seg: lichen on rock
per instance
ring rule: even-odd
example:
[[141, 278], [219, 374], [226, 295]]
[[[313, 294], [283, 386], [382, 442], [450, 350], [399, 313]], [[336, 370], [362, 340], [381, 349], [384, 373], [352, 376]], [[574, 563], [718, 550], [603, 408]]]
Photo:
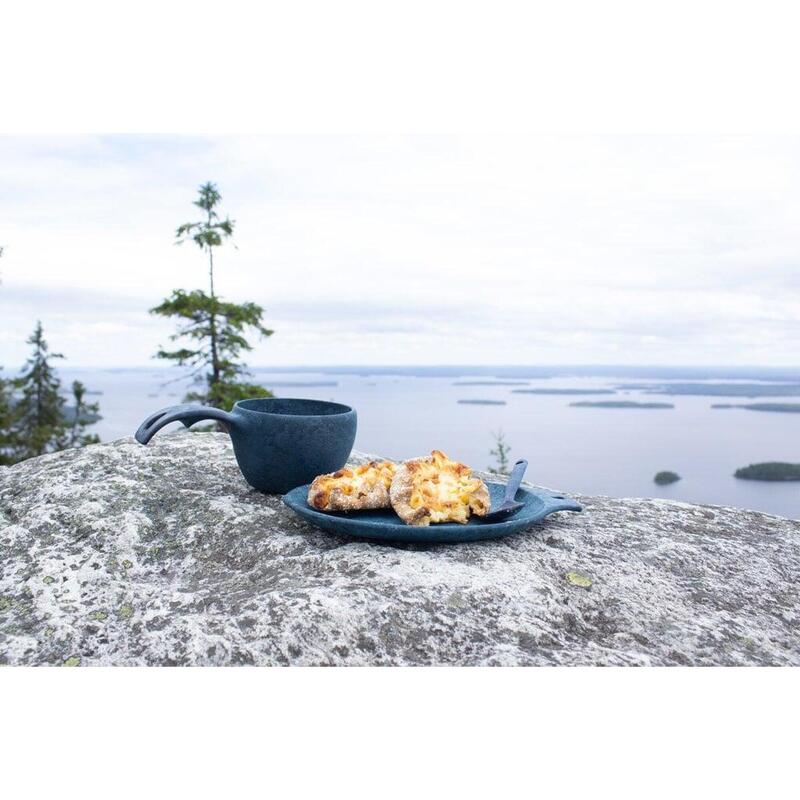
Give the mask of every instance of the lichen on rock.
[[800, 523], [755, 512], [656, 500], [580, 497], [585, 513], [552, 515], [526, 532], [505, 539], [461, 545], [383, 545], [327, 535], [288, 512], [277, 497], [256, 493], [241, 478], [225, 433], [182, 433], [158, 437], [145, 448], [129, 439], [46, 456], [0, 470], [0, 663], [41, 665], [416, 664], [508, 665], [585, 664], [800, 664]]

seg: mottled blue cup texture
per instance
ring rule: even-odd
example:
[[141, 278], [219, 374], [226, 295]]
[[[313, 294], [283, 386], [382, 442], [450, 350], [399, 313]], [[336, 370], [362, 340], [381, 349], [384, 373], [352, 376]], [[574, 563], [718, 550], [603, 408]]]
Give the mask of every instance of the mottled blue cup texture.
[[203, 420], [214, 420], [221, 423], [231, 437], [236, 459], [243, 476], [251, 486], [261, 492], [283, 494], [296, 487], [310, 482], [318, 475], [334, 471], [344, 466], [351, 452], [357, 430], [357, 416], [355, 410], [343, 404], [309, 399], [275, 398], [258, 398], [238, 401], [230, 413], [216, 408], [187, 404], [165, 408], [149, 416], [136, 431], [135, 439], [142, 444], [147, 444], [156, 432], [169, 423], [180, 422], [187, 427]]

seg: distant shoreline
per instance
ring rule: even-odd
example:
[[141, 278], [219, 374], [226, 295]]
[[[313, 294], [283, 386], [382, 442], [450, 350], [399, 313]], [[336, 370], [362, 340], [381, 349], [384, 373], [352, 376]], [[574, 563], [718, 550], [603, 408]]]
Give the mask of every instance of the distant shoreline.
[[710, 409], [741, 409], [764, 412], [787, 413], [800, 413], [800, 403], [755, 403], [751, 404], [711, 404]]
[[[800, 366], [710, 366], [664, 365], [660, 366], [638, 365], [585, 365], [358, 365], [250, 366], [249, 370], [255, 374], [315, 373], [325, 375], [386, 376], [405, 376], [455, 378], [482, 377], [499, 380], [508, 379], [530, 380], [563, 377], [591, 377], [636, 378], [656, 380], [743, 380], [782, 383], [800, 383]], [[95, 371], [100, 372], [145, 371], [179, 373], [179, 369], [155, 363], [148, 365], [122, 367], [111, 365], [89, 367], [65, 364], [59, 367], [60, 371]], [[5, 372], [14, 372], [19, 368], [6, 364]]]
[[599, 388], [593, 389], [587, 389], [579, 388], [575, 389], [565, 388], [541, 388], [537, 389], [517, 389], [511, 391], [516, 394], [541, 395], [550, 396], [573, 396], [596, 395], [612, 395], [616, 394], [616, 390]]
[[581, 401], [568, 404], [572, 407], [591, 408], [624, 409], [642, 409], [646, 410], [655, 409], [674, 409], [675, 405], [670, 403], [652, 402], [618, 401]]

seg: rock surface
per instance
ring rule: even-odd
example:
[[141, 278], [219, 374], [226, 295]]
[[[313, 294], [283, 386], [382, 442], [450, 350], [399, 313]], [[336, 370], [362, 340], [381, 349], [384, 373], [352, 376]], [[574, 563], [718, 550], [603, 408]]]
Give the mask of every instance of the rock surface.
[[254, 493], [240, 476], [226, 435], [217, 433], [186, 433], [157, 437], [148, 448], [126, 440], [38, 458], [0, 471], [0, 664], [63, 665], [339, 665], [442, 664], [465, 665], [558, 664], [677, 665], [800, 664], [800, 523], [759, 513], [662, 501], [583, 497], [584, 514], [556, 514], [526, 533], [505, 539], [467, 545], [383, 546], [326, 535], [293, 516], [276, 497]]

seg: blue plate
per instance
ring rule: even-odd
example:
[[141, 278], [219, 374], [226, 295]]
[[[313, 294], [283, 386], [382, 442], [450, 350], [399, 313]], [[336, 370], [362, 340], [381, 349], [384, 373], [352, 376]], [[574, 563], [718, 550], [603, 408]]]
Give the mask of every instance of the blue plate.
[[[322, 529], [333, 534], [396, 542], [419, 543], [457, 543], [502, 537], [523, 531], [550, 514], [559, 511], [569, 511], [580, 512], [583, 508], [574, 500], [544, 491], [520, 487], [515, 499], [525, 505], [514, 515], [497, 523], [480, 523], [473, 516], [467, 524], [443, 523], [426, 526], [406, 526], [391, 509], [348, 512], [321, 512], [308, 505], [307, 500], [309, 484], [293, 489], [282, 497], [283, 502], [300, 516]], [[502, 502], [505, 486], [500, 484], [487, 483], [493, 508]]]

